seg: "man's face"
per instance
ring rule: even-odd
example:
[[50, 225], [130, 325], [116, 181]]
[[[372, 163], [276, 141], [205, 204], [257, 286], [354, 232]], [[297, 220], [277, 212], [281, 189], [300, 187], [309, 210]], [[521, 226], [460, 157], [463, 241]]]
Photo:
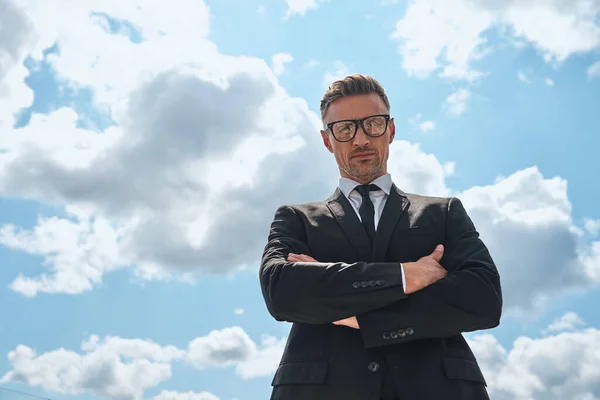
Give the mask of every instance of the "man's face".
[[[389, 145], [393, 141], [395, 133], [394, 121], [391, 119], [385, 133], [378, 137], [370, 137], [363, 131], [363, 127], [359, 124], [354, 138], [347, 142], [341, 142], [335, 139], [332, 133], [329, 129], [321, 131], [322, 138], [327, 149], [334, 154], [342, 177], [348, 178], [363, 184], [368, 183], [387, 172], [387, 162], [389, 154]], [[325, 124], [343, 120], [356, 120], [375, 115], [387, 114], [388, 110], [379, 95], [373, 94], [348, 96], [337, 99], [329, 107], [325, 117]]]

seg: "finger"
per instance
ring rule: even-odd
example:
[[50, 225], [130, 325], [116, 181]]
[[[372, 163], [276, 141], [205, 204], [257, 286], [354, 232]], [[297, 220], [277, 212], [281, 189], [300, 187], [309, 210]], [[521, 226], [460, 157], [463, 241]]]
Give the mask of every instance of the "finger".
[[288, 261], [293, 262], [311, 262], [312, 260], [311, 258], [305, 255], [289, 255], [288, 257]]
[[288, 261], [293, 262], [318, 262], [312, 257], [307, 255], [301, 254], [289, 253], [287, 259]]
[[444, 246], [440, 244], [434, 250], [431, 255], [434, 260], [438, 262], [440, 262], [443, 256], [444, 250]]

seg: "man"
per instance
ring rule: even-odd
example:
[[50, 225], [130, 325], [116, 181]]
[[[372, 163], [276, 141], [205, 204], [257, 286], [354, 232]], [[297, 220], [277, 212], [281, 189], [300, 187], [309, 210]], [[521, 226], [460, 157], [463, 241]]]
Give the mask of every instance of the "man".
[[501, 318], [502, 296], [498, 272], [489, 253], [458, 198], [438, 198], [406, 193], [396, 187], [387, 171], [389, 147], [395, 137], [395, 128], [387, 96], [379, 83], [371, 77], [353, 75], [332, 83], [321, 101], [322, 137], [325, 146], [335, 157], [341, 175], [338, 189], [327, 201], [279, 207], [272, 223], [260, 270], [260, 281], [267, 308], [275, 320], [293, 322], [285, 350], [273, 382], [272, 400], [454, 400], [472, 400], [489, 399], [485, 381], [477, 362], [462, 333], [496, 327]]

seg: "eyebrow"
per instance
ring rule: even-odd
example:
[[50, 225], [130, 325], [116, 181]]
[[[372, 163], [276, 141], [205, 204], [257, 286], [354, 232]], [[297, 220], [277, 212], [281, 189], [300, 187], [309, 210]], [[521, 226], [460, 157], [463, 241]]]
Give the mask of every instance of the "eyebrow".
[[382, 115], [390, 115], [390, 119], [391, 118], [391, 114], [387, 111], [383, 111], [381, 112], [377, 112], [369, 114], [360, 118], [344, 118], [338, 119], [328, 122], [324, 122], [325, 127], [326, 126], [331, 123], [343, 121], [354, 121], [359, 120], [373, 116]]

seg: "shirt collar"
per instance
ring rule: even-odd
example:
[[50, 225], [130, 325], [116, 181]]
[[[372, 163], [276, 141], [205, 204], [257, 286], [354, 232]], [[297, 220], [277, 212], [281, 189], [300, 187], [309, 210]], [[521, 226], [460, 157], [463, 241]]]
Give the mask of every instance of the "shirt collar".
[[[393, 182], [389, 173], [387, 173], [377, 178], [370, 183], [376, 185], [388, 195], [390, 195], [391, 190]], [[349, 197], [351, 192], [358, 186], [361, 184], [349, 178], [340, 177], [339, 181], [339, 185], [340, 189], [345, 196]]]

